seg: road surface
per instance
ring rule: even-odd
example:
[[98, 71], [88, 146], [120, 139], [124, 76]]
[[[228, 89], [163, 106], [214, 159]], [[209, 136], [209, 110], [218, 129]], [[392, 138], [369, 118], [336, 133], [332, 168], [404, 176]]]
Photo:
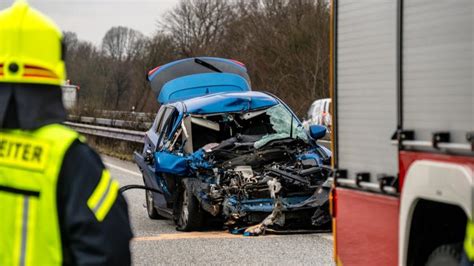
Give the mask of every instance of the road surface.
[[[224, 231], [198, 232], [177, 232], [172, 221], [168, 220], [152, 220], [147, 217], [145, 206], [144, 190], [130, 190], [124, 193], [128, 203], [134, 236], [131, 246], [134, 265], [181, 264], [192, 265], [254, 265], [258, 264], [299, 265], [334, 265], [332, 261], [332, 234], [316, 234], [279, 236], [271, 235], [255, 237], [246, 237], [230, 234]], [[121, 186], [132, 184], [143, 184], [138, 168], [131, 162], [123, 161], [107, 156], [103, 156], [104, 161], [114, 177], [120, 182]]]

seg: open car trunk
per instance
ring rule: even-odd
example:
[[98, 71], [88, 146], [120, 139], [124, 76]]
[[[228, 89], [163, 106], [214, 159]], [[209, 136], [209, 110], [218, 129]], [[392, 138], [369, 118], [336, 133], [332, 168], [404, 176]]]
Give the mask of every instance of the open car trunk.
[[158, 67], [149, 72], [148, 79], [153, 90], [159, 102], [164, 104], [211, 94], [223, 92], [233, 92], [250, 91], [250, 80], [245, 66], [237, 61], [219, 58], [207, 57], [190, 58], [177, 61]]

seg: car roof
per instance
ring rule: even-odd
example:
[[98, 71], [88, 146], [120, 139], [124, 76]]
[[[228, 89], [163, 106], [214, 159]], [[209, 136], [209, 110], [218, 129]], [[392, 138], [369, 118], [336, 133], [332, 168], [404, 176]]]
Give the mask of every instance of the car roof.
[[267, 108], [279, 104], [279, 100], [267, 93], [255, 91], [248, 91], [246, 92], [232, 92], [218, 93], [189, 99], [172, 104], [170, 105], [176, 106], [182, 104], [185, 108], [183, 111], [190, 114], [207, 114], [220, 113], [243, 112]]

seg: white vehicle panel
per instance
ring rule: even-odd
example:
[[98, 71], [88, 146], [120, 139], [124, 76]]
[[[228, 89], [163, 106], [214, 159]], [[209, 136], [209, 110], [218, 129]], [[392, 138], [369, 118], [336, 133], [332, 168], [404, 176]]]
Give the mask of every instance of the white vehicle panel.
[[437, 202], [455, 205], [463, 209], [470, 219], [473, 217], [473, 205], [474, 177], [472, 168], [459, 164], [438, 162], [427, 160], [421, 160], [414, 163], [408, 170], [404, 183], [404, 187], [401, 195], [399, 242], [399, 264], [404, 266], [407, 258], [407, 250], [409, 238], [410, 228], [413, 212], [419, 199], [431, 200]]
[[397, 20], [396, 16], [397, 2], [392, 0], [376, 1], [340, 0], [338, 4], [337, 39], [337, 120], [338, 125], [337, 140], [337, 154], [338, 168], [347, 170], [350, 178], [354, 177], [356, 173], [370, 172], [372, 181], [376, 181], [376, 176], [380, 174], [396, 176], [398, 171], [397, 148], [390, 143], [391, 137], [397, 127], [397, 95], [396, 38]]
[[474, 87], [473, 82], [474, 70], [473, 66], [474, 62], [473, 50], [474, 46], [474, 1], [470, 0], [442, 1], [422, 0], [404, 0], [403, 21], [403, 95], [404, 129], [415, 131], [415, 139], [420, 140], [431, 140], [433, 132], [451, 132], [451, 142], [460, 143], [466, 143], [466, 132], [474, 132]]

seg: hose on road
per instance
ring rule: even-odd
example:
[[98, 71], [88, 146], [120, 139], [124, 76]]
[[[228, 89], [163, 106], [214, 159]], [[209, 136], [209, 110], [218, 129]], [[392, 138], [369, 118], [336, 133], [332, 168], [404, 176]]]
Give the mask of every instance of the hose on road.
[[154, 188], [149, 187], [141, 185], [128, 185], [121, 187], [119, 190], [119, 191], [122, 195], [125, 191], [132, 189], [139, 189], [148, 190], [154, 192], [160, 193], [161, 194], [162, 192]]

